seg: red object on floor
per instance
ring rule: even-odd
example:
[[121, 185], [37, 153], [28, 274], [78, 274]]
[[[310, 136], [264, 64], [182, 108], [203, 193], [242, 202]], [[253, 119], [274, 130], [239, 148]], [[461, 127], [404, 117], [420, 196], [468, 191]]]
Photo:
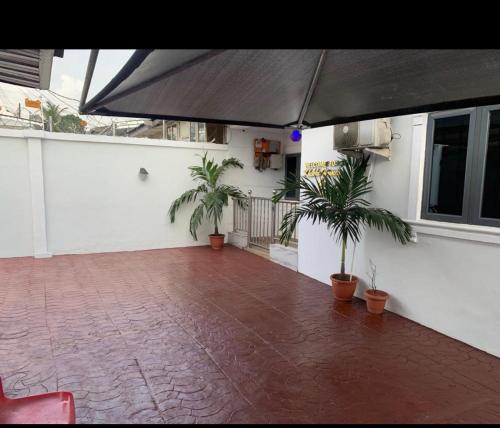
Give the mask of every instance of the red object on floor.
[[69, 392], [53, 392], [31, 396], [13, 399], [9, 399], [4, 394], [0, 378], [0, 424], [75, 424], [75, 409], [73, 395]]

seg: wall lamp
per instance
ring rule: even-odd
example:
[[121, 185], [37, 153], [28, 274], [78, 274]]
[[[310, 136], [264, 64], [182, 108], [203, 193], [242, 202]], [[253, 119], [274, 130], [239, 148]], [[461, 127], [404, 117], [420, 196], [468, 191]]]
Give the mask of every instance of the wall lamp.
[[147, 170], [145, 168], [141, 167], [139, 171], [139, 176], [141, 180], [145, 180], [148, 176], [149, 174]]

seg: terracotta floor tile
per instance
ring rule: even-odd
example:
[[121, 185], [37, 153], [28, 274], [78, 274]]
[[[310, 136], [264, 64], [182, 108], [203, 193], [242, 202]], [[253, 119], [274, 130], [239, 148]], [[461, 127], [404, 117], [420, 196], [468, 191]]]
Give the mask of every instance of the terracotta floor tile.
[[255, 255], [229, 246], [218, 252], [205, 247], [130, 252], [58, 256], [48, 259], [16, 258], [0, 260], [0, 373], [7, 396], [17, 397], [55, 390], [71, 390], [75, 396], [77, 423], [383, 423], [449, 423], [500, 423], [500, 360], [389, 312], [377, 317], [367, 313], [364, 302], [356, 299], [351, 303], [334, 302], [330, 287]]

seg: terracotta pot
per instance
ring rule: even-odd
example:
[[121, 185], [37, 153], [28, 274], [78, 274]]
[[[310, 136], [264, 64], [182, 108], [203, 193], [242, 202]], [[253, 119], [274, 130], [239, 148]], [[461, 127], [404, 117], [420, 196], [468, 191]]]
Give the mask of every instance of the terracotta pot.
[[224, 234], [220, 234], [214, 235], [216, 234], [210, 234], [209, 237], [212, 249], [217, 250], [223, 249], [222, 248], [224, 244], [224, 239], [225, 235]]
[[382, 314], [384, 311], [385, 303], [389, 297], [388, 293], [380, 290], [375, 290], [370, 289], [365, 291], [364, 295], [367, 307], [368, 312], [375, 314]]
[[[352, 274], [352, 277], [348, 274], [345, 275], [346, 280], [342, 278], [342, 274], [336, 274], [332, 274], [330, 277], [332, 284], [332, 289], [335, 299], [342, 301], [351, 301], [356, 288], [358, 282], [358, 278]], [[353, 279], [349, 280], [350, 276]]]

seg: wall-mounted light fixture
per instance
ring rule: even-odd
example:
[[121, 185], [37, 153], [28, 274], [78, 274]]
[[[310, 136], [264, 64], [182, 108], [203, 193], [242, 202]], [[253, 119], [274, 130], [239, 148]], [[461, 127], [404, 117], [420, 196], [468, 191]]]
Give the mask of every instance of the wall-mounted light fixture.
[[148, 176], [149, 174], [147, 170], [145, 168], [141, 167], [139, 171], [139, 176], [141, 180], [145, 180]]
[[289, 137], [293, 142], [297, 142], [301, 140], [302, 135], [300, 130], [296, 129], [292, 131]]

